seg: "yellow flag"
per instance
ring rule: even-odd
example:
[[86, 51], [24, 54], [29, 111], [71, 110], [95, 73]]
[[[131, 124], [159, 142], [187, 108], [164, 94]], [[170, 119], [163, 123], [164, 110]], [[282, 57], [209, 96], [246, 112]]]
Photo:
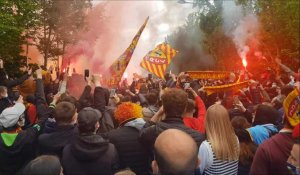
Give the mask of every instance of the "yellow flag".
[[156, 75], [157, 77], [164, 78], [164, 75], [167, 67], [171, 62], [172, 58], [178, 53], [178, 51], [172, 48], [169, 44], [163, 43], [164, 44], [159, 44], [155, 49], [151, 51], [145, 56], [140, 64], [141, 66], [142, 67], [148, 71]]
[[148, 21], [149, 17], [148, 16], [144, 23], [140, 28], [139, 30], [133, 39], [130, 45], [120, 57], [109, 67], [110, 77], [106, 83], [108, 84], [106, 85], [113, 87], [118, 86], [119, 82], [120, 82], [123, 75], [130, 61], [137, 44], [142, 33]]

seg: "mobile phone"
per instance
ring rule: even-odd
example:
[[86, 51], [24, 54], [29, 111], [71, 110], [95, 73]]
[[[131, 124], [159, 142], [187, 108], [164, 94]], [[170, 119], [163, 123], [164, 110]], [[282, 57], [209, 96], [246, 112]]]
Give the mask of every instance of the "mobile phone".
[[89, 69], [85, 69], [84, 74], [85, 79], [87, 77], [89, 77]]
[[116, 90], [115, 89], [111, 89], [110, 96], [110, 97], [114, 97], [116, 93]]
[[185, 83], [184, 86], [185, 91], [186, 89], [190, 88], [190, 83]]

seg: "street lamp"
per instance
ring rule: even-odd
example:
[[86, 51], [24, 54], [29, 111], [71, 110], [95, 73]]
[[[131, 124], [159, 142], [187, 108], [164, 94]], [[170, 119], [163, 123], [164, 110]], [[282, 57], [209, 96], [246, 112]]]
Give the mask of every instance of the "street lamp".
[[177, 3], [182, 4], [188, 4], [186, 3], [194, 4], [194, 2], [193, 1], [179, 0], [177, 2]]

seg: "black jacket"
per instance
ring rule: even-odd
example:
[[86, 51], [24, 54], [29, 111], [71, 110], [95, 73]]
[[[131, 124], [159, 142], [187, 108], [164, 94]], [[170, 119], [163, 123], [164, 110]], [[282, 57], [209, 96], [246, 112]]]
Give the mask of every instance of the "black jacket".
[[134, 127], [124, 126], [124, 127], [113, 130], [107, 133], [106, 137], [108, 138], [110, 142], [114, 144], [117, 149], [119, 155], [120, 161], [120, 165], [121, 169], [129, 168], [137, 174], [140, 175], [146, 175], [151, 174], [152, 170], [151, 169], [151, 160], [147, 151], [145, 148], [138, 140], [139, 135], [139, 131], [135, 128]]
[[39, 150], [39, 154], [43, 154], [42, 155], [46, 154], [57, 155], [60, 159], [62, 156], [62, 152], [65, 146], [72, 142], [72, 141], [74, 138], [74, 136], [78, 134], [78, 130], [76, 126], [74, 125], [68, 125], [64, 126], [57, 126], [55, 127], [55, 131], [51, 133], [44, 133], [39, 136], [38, 140]]
[[36, 92], [37, 100], [36, 98], [37, 104], [37, 114], [39, 118], [38, 123], [32, 127], [14, 134], [8, 133], [1, 133], [0, 142], [0, 175], [13, 175], [20, 171], [27, 163], [35, 157], [36, 149], [35, 147], [38, 135], [48, 117], [54, 112], [53, 108], [46, 108], [46, 102], [44, 97], [42, 80], [37, 80], [37, 94]]
[[0, 113], [2, 113], [4, 109], [7, 109], [5, 108], [10, 107], [14, 105], [13, 101], [11, 100], [7, 97], [5, 98], [1, 98], [0, 101]]
[[107, 106], [109, 101], [109, 90], [105, 88], [101, 87], [96, 87], [94, 91], [94, 105], [95, 109], [97, 109], [103, 113], [105, 110], [105, 106]]
[[115, 173], [119, 169], [118, 158], [117, 150], [115, 149], [114, 145], [105, 140], [99, 135], [94, 134], [96, 135], [80, 136], [76, 137], [73, 143], [65, 147], [63, 151], [62, 164], [65, 175], [109, 175]]
[[188, 127], [184, 125], [182, 118], [173, 117], [169, 117], [157, 123], [154, 123], [150, 121], [146, 122], [143, 129], [141, 130], [139, 139], [144, 145], [146, 147], [151, 150], [153, 150], [155, 141], [159, 134], [165, 130], [170, 129], [178, 129], [183, 131], [190, 135], [196, 142], [199, 148], [201, 144], [205, 139], [205, 135], [200, 133], [199, 132]]

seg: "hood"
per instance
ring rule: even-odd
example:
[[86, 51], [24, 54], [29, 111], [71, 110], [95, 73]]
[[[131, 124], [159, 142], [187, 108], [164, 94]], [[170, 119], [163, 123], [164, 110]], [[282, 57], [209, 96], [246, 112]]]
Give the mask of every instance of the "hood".
[[89, 161], [97, 159], [101, 156], [108, 150], [109, 146], [109, 142], [105, 140], [99, 135], [95, 135], [97, 134], [94, 135], [82, 136], [77, 136], [74, 143], [71, 146], [71, 151], [75, 158], [80, 161]]
[[23, 137], [18, 135], [22, 135], [24, 134], [23, 132], [25, 131], [21, 131], [18, 133], [1, 133], [0, 136], [0, 152], [5, 152], [5, 153], [13, 156], [19, 154], [22, 150], [24, 146], [24, 142], [18, 137]]
[[132, 120], [128, 122], [123, 126], [126, 126], [133, 127], [140, 131], [143, 127], [145, 124], [145, 123], [144, 119], [140, 118], [136, 118], [138, 119]]

